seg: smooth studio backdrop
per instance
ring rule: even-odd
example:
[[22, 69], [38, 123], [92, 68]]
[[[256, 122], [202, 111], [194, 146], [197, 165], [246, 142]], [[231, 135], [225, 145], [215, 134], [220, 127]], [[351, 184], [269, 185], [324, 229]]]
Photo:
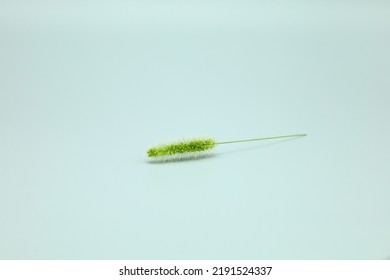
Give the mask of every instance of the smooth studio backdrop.
[[[0, 7], [0, 259], [390, 259], [390, 131], [390, 78], [389, 1], [89, 1], [3, 1]], [[211, 136], [220, 141], [280, 135], [292, 133], [309, 133], [305, 138], [217, 146], [215, 156], [201, 160], [159, 164], [149, 164], [144, 154], [149, 145], [190, 137]]]

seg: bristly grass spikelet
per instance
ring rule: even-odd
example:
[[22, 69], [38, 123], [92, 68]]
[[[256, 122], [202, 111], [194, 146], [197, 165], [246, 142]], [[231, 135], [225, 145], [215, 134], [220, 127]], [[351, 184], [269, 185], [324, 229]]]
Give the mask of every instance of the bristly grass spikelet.
[[201, 158], [206, 157], [210, 155], [210, 151], [216, 147], [216, 145], [225, 144], [244, 142], [266, 140], [294, 137], [300, 137], [308, 135], [306, 134], [293, 134], [289, 135], [277, 136], [270, 137], [240, 140], [229, 141], [223, 142], [217, 142], [211, 138], [204, 138], [194, 139], [186, 141], [181, 141], [168, 144], [159, 145], [152, 147], [147, 150], [147, 156], [154, 162], [158, 162], [179, 161], [183, 160]]

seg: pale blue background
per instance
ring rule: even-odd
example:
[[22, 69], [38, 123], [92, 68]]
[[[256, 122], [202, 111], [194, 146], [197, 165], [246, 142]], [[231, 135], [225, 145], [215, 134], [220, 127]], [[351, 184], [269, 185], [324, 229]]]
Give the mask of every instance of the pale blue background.
[[[390, 31], [389, 1], [89, 1], [3, 1], [0, 7], [0, 259], [390, 259], [390, 140], [389, 123]], [[286, 134], [307, 132], [309, 137], [285, 141], [239, 144], [218, 147], [214, 158], [161, 165], [147, 164], [144, 153], [149, 145], [185, 137], [209, 135], [221, 141]]]

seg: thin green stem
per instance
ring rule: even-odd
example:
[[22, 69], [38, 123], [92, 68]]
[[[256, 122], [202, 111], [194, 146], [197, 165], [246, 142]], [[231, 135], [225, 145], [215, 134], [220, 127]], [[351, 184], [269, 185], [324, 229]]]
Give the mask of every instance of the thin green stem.
[[282, 138], [296, 137], [300, 137], [307, 136], [307, 134], [291, 134], [293, 135], [276, 136], [272, 137], [260, 138], [251, 139], [243, 140], [230, 141], [224, 142], [219, 142], [214, 144], [226, 144], [242, 142], [257, 141], [262, 140], [266, 140]]

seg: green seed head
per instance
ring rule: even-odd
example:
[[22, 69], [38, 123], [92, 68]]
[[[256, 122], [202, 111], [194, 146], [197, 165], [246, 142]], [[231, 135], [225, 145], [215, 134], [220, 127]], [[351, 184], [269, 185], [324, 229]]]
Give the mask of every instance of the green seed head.
[[215, 140], [208, 138], [204, 139], [199, 139], [179, 142], [171, 144], [157, 146], [150, 148], [147, 152], [148, 157], [153, 159], [164, 158], [168, 158], [172, 156], [181, 156], [185, 155], [190, 157], [211, 149], [216, 146]]

